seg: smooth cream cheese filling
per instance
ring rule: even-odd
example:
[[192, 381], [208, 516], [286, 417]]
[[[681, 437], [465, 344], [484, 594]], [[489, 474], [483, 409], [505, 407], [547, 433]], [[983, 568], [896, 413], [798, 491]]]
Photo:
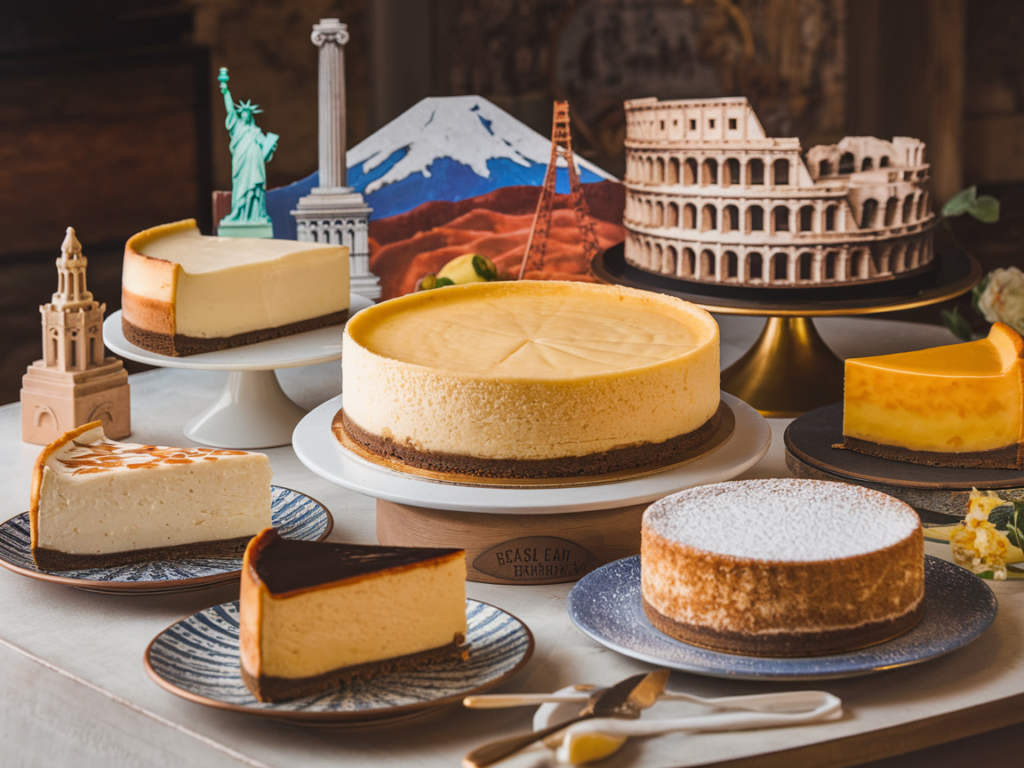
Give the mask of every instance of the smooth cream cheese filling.
[[78, 555], [98, 555], [252, 536], [271, 524], [270, 487], [272, 472], [267, 458], [261, 454], [203, 449], [144, 446], [102, 440], [102, 430], [92, 430], [60, 448], [46, 462], [40, 487], [37, 547]]
[[323, 674], [339, 668], [409, 655], [451, 644], [456, 634], [466, 635], [465, 561], [460, 557], [441, 564], [408, 569], [396, 574], [383, 573], [278, 598], [266, 592], [262, 594], [261, 623], [260, 674], [273, 677], [300, 678]]
[[707, 312], [678, 300], [627, 289], [582, 284], [522, 281], [449, 287], [386, 302], [357, 315], [348, 324], [343, 342], [343, 388], [345, 413], [360, 429], [423, 451], [497, 459], [544, 459], [581, 456], [648, 443], [659, 443], [695, 430], [714, 416], [720, 402], [718, 327]]
[[[177, 334], [201, 338], [216, 338], [283, 326], [345, 310], [349, 304], [349, 263], [347, 247], [272, 239], [203, 237], [194, 225], [173, 224], [148, 230], [129, 241], [129, 249], [141, 255], [126, 256], [123, 275], [124, 290], [141, 297], [168, 304], [174, 307], [174, 327]], [[170, 269], [160, 267], [160, 262], [171, 265]]]

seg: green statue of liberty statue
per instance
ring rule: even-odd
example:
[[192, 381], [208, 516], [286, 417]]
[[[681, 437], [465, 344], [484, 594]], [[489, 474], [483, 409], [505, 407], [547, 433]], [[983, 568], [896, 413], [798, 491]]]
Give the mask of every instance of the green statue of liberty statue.
[[228, 85], [227, 68], [220, 68], [218, 79], [227, 114], [225, 124], [230, 136], [230, 150], [232, 158], [232, 211], [219, 222], [218, 235], [244, 237], [273, 237], [272, 225], [266, 209], [266, 163], [271, 160], [276, 149], [279, 137], [273, 133], [263, 133], [255, 123], [254, 115], [263, 111], [249, 101], [234, 103]]

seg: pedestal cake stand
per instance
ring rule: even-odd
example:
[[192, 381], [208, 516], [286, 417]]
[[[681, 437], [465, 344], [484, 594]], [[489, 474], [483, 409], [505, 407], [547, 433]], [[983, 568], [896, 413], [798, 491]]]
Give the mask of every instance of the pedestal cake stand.
[[951, 242], [935, 241], [937, 268], [923, 274], [889, 282], [866, 285], [841, 285], [806, 288], [773, 288], [689, 282], [641, 270], [625, 262], [623, 244], [597, 255], [590, 266], [597, 277], [611, 283], [675, 296], [719, 314], [769, 316], [759, 339], [739, 360], [722, 372], [722, 389], [746, 401], [768, 417], [792, 417], [843, 398], [843, 363], [821, 339], [813, 323], [813, 317], [865, 315], [909, 309], [942, 302], [968, 292], [980, 278], [983, 270], [975, 259]]
[[[164, 356], [138, 347], [127, 340], [122, 333], [121, 311], [117, 311], [104, 320], [104, 344], [114, 353], [128, 359], [158, 367], [230, 372], [225, 386], [215, 402], [185, 425], [184, 434], [196, 443], [221, 448], [250, 449], [267, 448], [290, 444], [293, 429], [307, 412], [287, 397], [280, 385], [275, 370], [312, 365], [341, 359], [342, 325], [337, 325], [236, 348], [183, 357]], [[352, 293], [350, 300], [350, 313], [355, 313], [373, 304], [367, 299]]]
[[648, 503], [677, 491], [702, 484], [728, 480], [756, 464], [769, 449], [771, 429], [756, 410], [726, 393], [721, 398], [731, 413], [732, 432], [715, 449], [688, 462], [648, 474], [636, 473], [628, 479], [599, 481], [571, 477], [559, 485], [527, 480], [521, 486], [502, 481], [503, 485], [455, 484], [383, 467], [342, 446], [331, 431], [332, 419], [342, 406], [342, 395], [332, 399], [307, 414], [296, 428], [291, 442], [298, 458], [309, 469], [333, 483], [377, 499], [377, 539], [382, 545], [459, 547], [466, 550], [469, 581], [509, 584], [536, 584], [575, 581], [598, 566], [639, 552], [640, 518]]

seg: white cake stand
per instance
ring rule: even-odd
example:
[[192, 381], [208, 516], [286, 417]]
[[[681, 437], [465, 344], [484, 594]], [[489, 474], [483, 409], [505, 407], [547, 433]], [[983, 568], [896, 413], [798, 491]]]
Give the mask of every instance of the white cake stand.
[[[725, 443], [707, 455], [660, 472], [611, 482], [565, 487], [493, 487], [447, 483], [385, 468], [352, 453], [337, 441], [331, 431], [332, 419], [342, 405], [341, 394], [308, 413], [298, 424], [292, 438], [293, 449], [302, 463], [316, 474], [340, 486], [377, 499], [377, 536], [381, 544], [412, 546], [446, 546], [466, 549], [469, 580], [511, 584], [547, 583], [574, 580], [601, 564], [639, 552], [640, 516], [648, 503], [686, 488], [727, 480], [749, 469], [765, 455], [772, 439], [769, 425], [756, 410], [735, 397], [722, 392], [722, 401], [731, 408], [736, 421], [734, 431]], [[559, 552], [562, 559], [546, 566], [553, 572], [537, 574], [547, 553]], [[532, 557], [541, 561], [528, 568], [516, 561]]]
[[[277, 370], [340, 360], [342, 356], [341, 324], [240, 347], [184, 357], [160, 355], [138, 347], [124, 338], [120, 310], [109, 316], [104, 323], [104, 344], [114, 353], [124, 358], [158, 367], [230, 372], [219, 399], [185, 425], [184, 434], [196, 443], [221, 448], [248, 449], [267, 448], [290, 444], [295, 427], [306, 414], [306, 410], [291, 400], [282, 390], [276, 374]], [[353, 314], [372, 305], [372, 301], [351, 293], [349, 310]]]

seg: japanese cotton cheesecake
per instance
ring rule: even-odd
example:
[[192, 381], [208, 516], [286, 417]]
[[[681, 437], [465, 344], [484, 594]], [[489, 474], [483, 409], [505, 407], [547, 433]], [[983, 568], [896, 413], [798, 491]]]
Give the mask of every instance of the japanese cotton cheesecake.
[[924, 612], [924, 563], [922, 530], [916, 513], [906, 504], [884, 494], [858, 486], [810, 480], [774, 479], [722, 483], [690, 489], [658, 501], [645, 511], [642, 526], [641, 581], [643, 608], [654, 627], [684, 642], [717, 650], [755, 656], [805, 656], [837, 653], [886, 641], [914, 627]]
[[1024, 469], [1024, 342], [1019, 334], [1002, 323], [994, 323], [986, 339], [905, 353], [846, 360], [845, 367], [843, 429], [843, 447], [870, 455], [914, 463], [954, 467]]
[[260, 701], [279, 701], [306, 695], [338, 686], [343, 681], [400, 671], [440, 661], [466, 658], [468, 653], [464, 643], [467, 631], [465, 587], [466, 571], [464, 550], [452, 549], [387, 547], [285, 540], [269, 528], [254, 538], [246, 550], [242, 570], [240, 600], [240, 652], [242, 679]]
[[122, 325], [125, 338], [135, 345], [163, 355], [184, 356], [239, 346], [345, 322], [349, 307], [349, 260], [347, 247], [286, 240], [202, 236], [193, 219], [150, 228], [130, 238], [126, 243], [122, 279]]
[[347, 324], [343, 340], [343, 408], [333, 426], [371, 452], [434, 471], [495, 477], [553, 477], [610, 472], [663, 460], [711, 438], [719, 420], [719, 331], [710, 314], [689, 303], [663, 295], [606, 285], [545, 281], [472, 283], [422, 292], [385, 302], [358, 314]]
[[30, 512], [31, 544], [34, 560], [42, 571], [104, 567], [176, 557], [237, 556], [251, 537], [271, 523], [271, 467], [265, 455], [236, 450], [166, 447], [116, 442], [106, 439], [99, 420], [70, 431], [44, 449], [34, 465]]

